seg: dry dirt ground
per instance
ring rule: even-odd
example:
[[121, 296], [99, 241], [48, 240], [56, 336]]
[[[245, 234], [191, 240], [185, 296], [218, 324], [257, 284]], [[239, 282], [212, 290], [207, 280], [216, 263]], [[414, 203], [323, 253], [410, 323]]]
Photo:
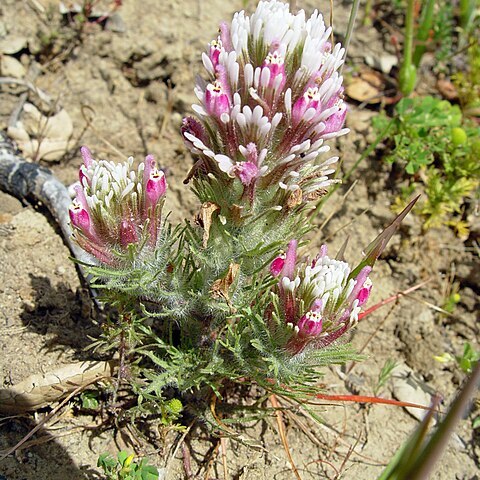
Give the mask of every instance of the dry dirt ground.
[[[61, 160], [47, 163], [66, 184], [74, 182], [79, 163], [78, 145], [89, 145], [96, 155], [119, 161], [130, 155], [141, 158], [148, 153], [154, 154], [167, 172], [170, 187], [167, 204], [173, 222], [192, 217], [198, 205], [182, 182], [193, 162], [178, 134], [182, 116], [191, 112], [194, 75], [201, 70], [200, 53], [216, 33], [218, 23], [243, 7], [241, 0], [125, 0], [118, 13], [122, 20], [107, 29], [93, 23], [85, 24], [79, 42], [67, 26], [61, 26], [56, 0], [4, 0], [0, 7], [0, 42], [27, 41], [15, 56], [29, 72], [36, 72], [35, 85], [48, 94], [71, 117], [74, 128], [72, 151]], [[448, 406], [465, 376], [454, 363], [438, 363], [433, 356], [445, 353], [458, 356], [468, 340], [478, 349], [479, 328], [477, 319], [479, 270], [474, 254], [446, 228], [422, 233], [420, 218], [410, 215], [375, 270], [373, 303], [430, 278], [426, 287], [373, 314], [359, 325], [352, 341], [360, 350], [366, 342], [366, 360], [350, 370], [334, 369], [327, 371], [324, 381], [328, 392], [371, 395], [384, 361], [394, 359], [407, 373], [413, 384], [421, 383], [428, 392], [439, 392]], [[90, 357], [84, 349], [97, 331], [91, 319], [92, 304], [79, 278], [56, 226], [41, 206], [28, 205], [0, 192], [0, 376], [4, 389], [33, 373], [47, 372], [72, 361]], [[342, 404], [316, 407], [323, 423], [315, 423], [304, 416], [284, 416], [292, 457], [303, 478], [338, 478], [366, 480], [376, 479], [383, 466], [418, 423], [407, 411], [396, 407]], [[102, 431], [95, 417], [76, 414], [74, 405], [34, 435], [32, 445], [0, 462], [0, 480], [75, 480], [101, 478], [95, 466], [98, 454], [125, 446], [113, 429]], [[350, 236], [347, 258], [354, 260], [392, 216], [393, 196], [387, 185], [389, 167], [373, 156], [362, 163], [354, 176], [356, 183], [345, 200], [350, 181], [336, 193], [318, 217], [319, 230], [312, 237], [312, 250], [327, 240], [334, 251]], [[241, 437], [257, 449], [229, 439], [226, 450], [229, 479], [294, 479], [273, 417], [244, 428]], [[480, 453], [479, 436], [471, 428], [472, 417], [479, 414], [478, 404], [460, 424], [432, 478], [472, 480], [479, 478]], [[374, 111], [352, 105], [348, 123], [353, 132], [338, 143], [346, 171], [372, 139], [369, 123]], [[205, 459], [212, 458], [210, 478], [224, 478], [219, 450], [213, 450], [217, 442], [198, 428], [189, 435], [192, 469], [206, 479]], [[346, 74], [364, 62], [366, 56], [380, 57], [388, 46], [382, 35], [369, 26], [356, 30]], [[0, 450], [9, 449], [46, 415], [42, 413], [0, 418]], [[0, 83], [0, 127], [4, 130], [25, 88]], [[452, 270], [460, 286], [461, 301], [451, 317], [440, 313], [431, 307], [442, 304]], [[168, 479], [185, 479], [181, 449], [169, 466]], [[336, 4], [334, 23], [339, 35], [346, 31], [347, 9]], [[165, 457], [144, 447], [152, 463], [164, 468]], [[378, 392], [389, 399], [393, 396], [391, 380]], [[298, 0], [298, 5], [310, 12], [319, 2]], [[43, 103], [32, 93], [28, 100], [41, 109]], [[328, 9], [328, 2], [320, 2], [320, 7]]]

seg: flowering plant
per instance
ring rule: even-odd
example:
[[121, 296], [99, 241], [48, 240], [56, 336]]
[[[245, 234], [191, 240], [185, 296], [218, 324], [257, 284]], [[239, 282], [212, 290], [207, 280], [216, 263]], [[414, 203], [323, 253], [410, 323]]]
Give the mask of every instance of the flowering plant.
[[368, 276], [372, 267], [365, 266], [355, 278], [351, 278], [349, 265], [345, 262], [329, 258], [326, 254], [326, 245], [322, 246], [320, 253], [313, 261], [301, 265], [299, 269], [295, 269], [297, 241], [293, 239], [289, 244], [285, 258], [279, 257], [271, 264], [271, 273], [281, 278], [277, 287], [281, 307], [281, 323], [286, 325], [293, 329], [293, 333], [285, 348], [293, 354], [297, 354], [311, 344], [315, 348], [324, 348], [332, 343], [350, 328], [356, 325], [361, 308], [368, 299], [372, 285]]
[[76, 198], [70, 208], [69, 213], [75, 239], [81, 247], [104, 264], [115, 265], [114, 250], [123, 251], [130, 245], [147, 244], [151, 248], [156, 247], [160, 226], [159, 222], [166, 190], [166, 182], [164, 173], [156, 168], [154, 158], [150, 155], [138, 166], [137, 170], [133, 169], [133, 157], [129, 158], [125, 164], [117, 165], [111, 162], [93, 160], [90, 150], [83, 146], [81, 150], [84, 163], [79, 172], [79, 185], [75, 186]]
[[219, 208], [219, 214], [225, 221], [243, 225], [259, 214], [270, 216], [277, 223], [276, 234], [284, 240], [285, 231], [291, 228], [292, 219], [299, 219], [298, 214], [306, 205], [325, 193], [325, 189], [336, 181], [329, 178], [339, 157], [317, 159], [331, 148], [324, 141], [349, 132], [343, 126], [346, 114], [346, 106], [343, 100], [342, 76], [337, 72], [343, 61], [344, 50], [339, 43], [333, 47], [329, 41], [332, 28], [326, 28], [322, 15], [315, 11], [307, 21], [303, 9], [296, 16], [289, 12], [289, 5], [276, 1], [260, 2], [255, 13], [250, 18], [242, 12], [235, 14], [231, 25], [221, 24], [219, 37], [210, 43], [208, 50], [202, 56], [207, 78], [198, 78], [195, 92], [201, 104], [192, 106], [199, 118], [188, 117], [183, 121], [182, 132], [186, 145], [197, 159], [188, 179], [194, 178], [194, 189], [202, 202], [213, 201]]
[[202, 204], [194, 225], [188, 222], [173, 229], [161, 217], [166, 187], [165, 176], [150, 155], [135, 169], [131, 157], [123, 166], [93, 159], [89, 149], [81, 149], [84, 162], [70, 214], [75, 239], [92, 257], [93, 284], [104, 291], [103, 301], [115, 305], [120, 315], [106, 324], [104, 341], [108, 348], [119, 347], [121, 364], [120, 379], [134, 382], [142, 408], [164, 408], [165, 387], [174, 385], [180, 394], [207, 386], [217, 394], [226, 380], [235, 381], [246, 377], [270, 389], [280, 388], [305, 389], [319, 377], [317, 367], [357, 357], [354, 351], [340, 339], [356, 325], [373, 286], [369, 276], [376, 259], [412, 205], [370, 245], [361, 264], [353, 268], [342, 260], [328, 257], [326, 245], [312, 261], [298, 256], [298, 246], [311, 226], [308, 211], [333, 183], [337, 157], [323, 158], [329, 147], [325, 142], [348, 132], [344, 125], [347, 110], [343, 97], [342, 77], [338, 71], [344, 60], [344, 48], [330, 43], [331, 31], [316, 10], [307, 20], [303, 9], [294, 16], [283, 2], [272, 0], [260, 2], [253, 16], [237, 13], [230, 24], [221, 23], [219, 36], [209, 44], [202, 58], [207, 75], [198, 79], [195, 91], [200, 104], [192, 106], [197, 116], [184, 119], [180, 133], [196, 160], [187, 180]]

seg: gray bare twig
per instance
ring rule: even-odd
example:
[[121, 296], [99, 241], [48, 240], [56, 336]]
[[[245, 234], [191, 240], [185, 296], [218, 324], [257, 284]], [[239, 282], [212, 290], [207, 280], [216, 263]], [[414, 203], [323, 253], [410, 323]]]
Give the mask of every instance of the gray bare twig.
[[[45, 205], [61, 229], [64, 239], [72, 254], [77, 260], [87, 263], [92, 263], [92, 259], [72, 240], [68, 211], [71, 200], [67, 188], [55, 176], [51, 171], [35, 163], [28, 162], [18, 154], [12, 142], [5, 132], [0, 131], [0, 189], [24, 202], [28, 198], [38, 201]], [[83, 269], [80, 265], [81, 274], [86, 278]]]

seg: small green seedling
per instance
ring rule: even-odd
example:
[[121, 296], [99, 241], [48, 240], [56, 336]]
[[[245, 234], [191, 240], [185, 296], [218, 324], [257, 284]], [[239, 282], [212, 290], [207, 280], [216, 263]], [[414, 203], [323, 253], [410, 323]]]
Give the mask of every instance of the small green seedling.
[[473, 420], [472, 425], [473, 429], [477, 429], [480, 428], [480, 416], [478, 416]]
[[[176, 398], [164, 402], [161, 406], [161, 421], [163, 425], [168, 426], [173, 426], [180, 416], [183, 409], [182, 402]], [[177, 426], [181, 427], [180, 425]]]
[[100, 455], [97, 464], [97, 466], [101, 468], [106, 476], [106, 480], [159, 480], [159, 472], [157, 468], [151, 465], [148, 465], [148, 461], [145, 459], [141, 459], [140, 462], [134, 461], [135, 455], [124, 451], [120, 451], [117, 456], [117, 459], [113, 458], [110, 454], [106, 453]]
[[442, 305], [442, 309], [449, 313], [453, 313], [457, 305], [461, 300], [461, 297], [458, 291], [454, 291], [446, 298], [444, 304]]
[[469, 342], [465, 343], [463, 352], [461, 356], [457, 356], [456, 359], [460, 368], [464, 373], [469, 374], [473, 371], [475, 365], [480, 359], [480, 350], [475, 350]]
[[391, 377], [393, 371], [397, 365], [397, 362], [392, 359], [387, 359], [384, 365], [380, 371], [377, 382], [373, 390], [375, 396], [377, 396], [380, 391]]
[[91, 410], [96, 410], [99, 408], [98, 391], [89, 390], [89, 391], [82, 392], [80, 396], [81, 404], [82, 409]]

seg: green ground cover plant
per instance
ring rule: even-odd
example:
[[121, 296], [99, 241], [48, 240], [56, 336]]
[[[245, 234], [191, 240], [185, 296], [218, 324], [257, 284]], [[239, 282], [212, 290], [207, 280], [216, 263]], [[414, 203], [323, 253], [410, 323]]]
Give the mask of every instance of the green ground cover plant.
[[106, 480], [159, 480], [159, 472], [157, 468], [151, 465], [149, 465], [147, 459], [141, 459], [139, 462], [135, 460], [135, 455], [124, 451], [120, 451], [117, 456], [117, 459], [107, 454], [101, 454], [96, 465], [103, 470]]
[[424, 192], [424, 196], [419, 211], [425, 218], [425, 228], [447, 225], [455, 229], [461, 237], [468, 236], [468, 226], [463, 217], [465, 203], [474, 199], [480, 180], [480, 166], [478, 159], [480, 145], [479, 140], [480, 128], [464, 117], [459, 106], [453, 105], [447, 101], [429, 96], [402, 99], [395, 108], [393, 119], [389, 119], [384, 112], [372, 121], [378, 133], [389, 126], [387, 136], [384, 140], [388, 150], [386, 160], [404, 171], [399, 204], [414, 192]]

